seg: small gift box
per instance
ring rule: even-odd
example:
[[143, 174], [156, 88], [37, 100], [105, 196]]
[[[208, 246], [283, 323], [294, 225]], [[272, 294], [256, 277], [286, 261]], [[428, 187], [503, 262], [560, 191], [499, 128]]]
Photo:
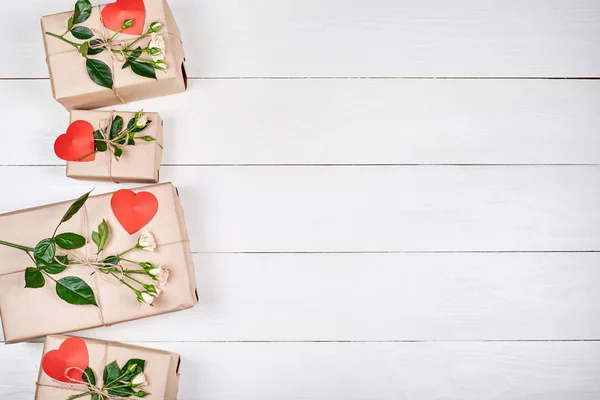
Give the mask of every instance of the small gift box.
[[41, 17], [41, 22], [50, 79], [54, 98], [68, 109], [75, 108], [90, 109], [186, 91], [187, 81], [184, 63], [185, 59], [180, 32], [165, 0], [118, 0], [114, 3], [102, 6], [92, 6], [90, 0], [77, 0], [73, 11]]
[[157, 113], [100, 111], [71, 110], [71, 121], [66, 133], [57, 138], [54, 148], [58, 157], [67, 161], [66, 176], [73, 178], [92, 180], [107, 180], [115, 182], [128, 182], [157, 183], [159, 179], [159, 170], [162, 157], [163, 123]]
[[176, 189], [170, 182], [131, 190], [123, 189], [118, 192], [89, 197], [85, 194], [76, 200], [0, 215], [0, 313], [6, 343], [13, 343], [43, 336], [114, 324], [193, 307], [197, 301], [194, 270], [183, 212]]
[[37, 385], [35, 400], [63, 400], [81, 398], [96, 400], [115, 400], [125, 398], [145, 398], [149, 400], [176, 400], [178, 391], [180, 356], [174, 353], [113, 342], [64, 336], [47, 336], [45, 343]]

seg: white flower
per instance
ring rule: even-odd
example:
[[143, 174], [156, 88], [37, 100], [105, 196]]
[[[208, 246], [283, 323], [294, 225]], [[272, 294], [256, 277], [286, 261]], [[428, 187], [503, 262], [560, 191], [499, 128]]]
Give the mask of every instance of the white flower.
[[155, 49], [150, 54], [153, 60], [156, 61], [160, 60], [164, 60], [166, 46], [163, 37], [152, 33], [151, 35], [151, 39], [148, 45], [148, 49]]
[[157, 244], [154, 237], [149, 231], [145, 230], [141, 233], [141, 234], [138, 240], [138, 246], [144, 250], [153, 252], [156, 248]]
[[169, 270], [163, 267], [157, 267], [150, 270], [148, 271], [151, 275], [155, 276], [158, 282], [158, 287], [163, 289], [166, 285], [170, 274]]
[[138, 387], [143, 386], [148, 384], [144, 373], [142, 372], [135, 376], [131, 381], [132, 386], [137, 388]]
[[141, 303], [149, 305], [152, 305], [155, 299], [155, 297], [149, 293], [145, 292], [138, 292], [138, 301]]
[[143, 115], [136, 121], [136, 126], [139, 128], [143, 128], [147, 125], [148, 121], [148, 120], [147, 116]]

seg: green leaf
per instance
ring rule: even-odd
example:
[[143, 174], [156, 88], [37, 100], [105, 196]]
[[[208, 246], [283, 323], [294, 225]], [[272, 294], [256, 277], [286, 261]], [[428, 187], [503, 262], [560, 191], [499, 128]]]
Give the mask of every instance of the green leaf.
[[111, 125], [109, 137], [111, 140], [114, 139], [122, 132], [123, 128], [123, 118], [120, 116], [116, 116], [111, 123]]
[[70, 30], [71, 34], [76, 38], [82, 40], [86, 40], [91, 38], [95, 35], [94, 34], [90, 29], [84, 26], [78, 26], [71, 29]]
[[25, 269], [25, 288], [42, 288], [45, 284], [45, 279], [42, 273], [38, 268], [30, 267]]
[[124, 69], [130, 66], [131, 62], [132, 61], [133, 61], [140, 57], [142, 53], [142, 49], [139, 45], [127, 58], [127, 61], [123, 64], [122, 69]]
[[129, 387], [120, 387], [122, 388], [114, 389], [108, 389], [108, 394], [119, 397], [129, 397], [135, 394], [135, 390], [133, 388]]
[[52, 262], [54, 258], [56, 250], [56, 245], [53, 239], [48, 238], [44, 239], [37, 244], [33, 252], [35, 261], [38, 266], [42, 263], [46, 263], [47, 264]]
[[58, 274], [62, 272], [66, 269], [69, 262], [68, 256], [55, 256], [52, 262], [48, 263], [44, 263], [38, 264], [38, 268], [43, 270], [49, 274]]
[[156, 76], [154, 67], [148, 63], [135, 61], [130, 61], [132, 71], [136, 74], [144, 77], [156, 79]]
[[84, 57], [87, 57], [89, 49], [89, 45], [88, 42], [85, 42], [80, 45], [79, 50], [80, 54]]
[[[137, 359], [131, 359], [122, 367], [119, 374], [124, 376], [119, 381], [129, 382], [136, 376], [144, 371], [145, 365], [145, 360]], [[130, 366], [135, 366], [132, 372], [128, 372]]]
[[83, 206], [87, 200], [91, 191], [83, 195], [74, 201], [65, 214], [61, 220], [59, 224], [59, 225], [71, 219]]
[[96, 379], [94, 371], [91, 368], [87, 367], [84, 371], [83, 377], [83, 381], [93, 386], [97, 385], [96, 384]]
[[91, 396], [91, 400], [103, 400], [103, 397], [99, 397], [102, 396], [96, 393], [92, 393]]
[[103, 62], [99, 60], [91, 59], [88, 58], [86, 61], [86, 66], [89, 77], [97, 84], [112, 90], [113, 84], [113, 80], [112, 73], [108, 65]]
[[80, 278], [71, 276], [58, 280], [56, 284], [56, 292], [58, 296], [69, 304], [80, 305], [97, 305], [93, 291], [89, 285]]
[[120, 148], [116, 146], [114, 146], [113, 149], [115, 157], [118, 158], [122, 156], [123, 150]]
[[118, 265], [120, 261], [120, 259], [116, 256], [110, 256], [101, 261], [103, 263], [105, 263], [114, 265]]
[[68, 20], [67, 27], [68, 30], [71, 30], [74, 24], [74, 17], [75, 16], [71, 15]]
[[56, 236], [55, 239], [56, 244], [63, 249], [69, 250], [76, 249], [83, 247], [86, 243], [86, 239], [82, 236], [78, 234], [72, 233], [63, 233]]
[[87, 20], [91, 14], [92, 8], [91, 4], [89, 0], [77, 0], [72, 17], [75, 25], [83, 22]]
[[115, 381], [120, 375], [120, 370], [116, 360], [105, 366], [103, 374], [103, 378], [104, 386], [106, 386]]
[[108, 147], [100, 130], [95, 130], [97, 131], [94, 131], [95, 146], [95, 150], [99, 152], [104, 152], [106, 151]]
[[93, 47], [99, 45], [103, 43], [103, 41], [98, 39], [94, 39], [90, 41], [89, 42], [89, 46], [88, 55], [95, 55], [99, 54], [105, 50], [105, 48], [103, 47]]
[[99, 254], [104, 248], [109, 236], [109, 228], [107, 222], [103, 219], [101, 223], [98, 227], [98, 232], [92, 232], [92, 238], [93, 242], [97, 245], [98, 250], [97, 254]]

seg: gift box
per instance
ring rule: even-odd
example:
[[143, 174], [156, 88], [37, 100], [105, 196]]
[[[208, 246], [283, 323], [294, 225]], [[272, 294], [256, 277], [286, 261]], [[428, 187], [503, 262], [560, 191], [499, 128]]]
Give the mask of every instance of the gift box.
[[41, 24], [50, 79], [54, 98], [67, 109], [75, 108], [84, 109], [96, 108], [182, 92], [186, 90], [187, 80], [184, 63], [185, 59], [181, 36], [170, 8], [164, 0], [119, 0], [115, 3], [99, 6], [92, 6], [89, 0], [77, 0], [74, 10], [42, 17]]
[[100, 400], [104, 394], [104, 399], [123, 398], [137, 398], [142, 397], [149, 400], [176, 400], [178, 391], [180, 358], [178, 354], [142, 347], [91, 339], [53, 335], [46, 337], [37, 385], [35, 400], [65, 400], [74, 396], [78, 396]]
[[[88, 180], [100, 180], [118, 182], [155, 183], [159, 182], [159, 170], [162, 159], [163, 123], [158, 113], [148, 113], [72, 110], [70, 114], [70, 125], [67, 132], [73, 129], [89, 130], [88, 137], [94, 135], [95, 140], [95, 154], [87, 161], [67, 161], [66, 175], [72, 178]], [[84, 121], [88, 123], [79, 128], [75, 121]], [[67, 139], [65, 146], [72, 146], [73, 141]], [[87, 154], [87, 150], [80, 150], [83, 156]], [[142, 122], [136, 126], [136, 121]]]
[[143, 318], [193, 307], [198, 302], [194, 271], [183, 211], [177, 191], [170, 182], [131, 190], [122, 189], [116, 192], [89, 197], [86, 202], [85, 195], [74, 202], [70, 201], [0, 215], [0, 314], [6, 343], [13, 343], [52, 334], [58, 334]]

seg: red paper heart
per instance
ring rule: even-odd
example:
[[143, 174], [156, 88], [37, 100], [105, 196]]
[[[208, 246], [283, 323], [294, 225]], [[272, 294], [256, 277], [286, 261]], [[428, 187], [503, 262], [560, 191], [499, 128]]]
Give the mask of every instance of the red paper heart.
[[60, 135], [56, 140], [54, 144], [54, 150], [56, 155], [60, 158], [67, 161], [95, 161], [93, 127], [88, 121], [78, 120], [70, 124], [65, 134]]
[[42, 369], [49, 377], [60, 382], [75, 383], [67, 378], [67, 376], [79, 382], [83, 382], [83, 372], [88, 366], [89, 359], [88, 350], [85, 341], [79, 338], [67, 338], [60, 346], [58, 350], [53, 350], [45, 354], [42, 360]]
[[104, 26], [113, 31], [119, 31], [125, 20], [133, 19], [133, 25], [130, 27], [125, 29], [121, 32], [134, 35], [142, 35], [145, 21], [145, 8], [143, 0], [118, 0], [114, 3], [108, 4], [103, 8], [101, 13]]
[[150, 222], [158, 210], [158, 200], [152, 193], [146, 192], [140, 192], [136, 194], [128, 189], [123, 189], [114, 193], [111, 199], [111, 207], [116, 218], [126, 231], [131, 235], [138, 231]]

